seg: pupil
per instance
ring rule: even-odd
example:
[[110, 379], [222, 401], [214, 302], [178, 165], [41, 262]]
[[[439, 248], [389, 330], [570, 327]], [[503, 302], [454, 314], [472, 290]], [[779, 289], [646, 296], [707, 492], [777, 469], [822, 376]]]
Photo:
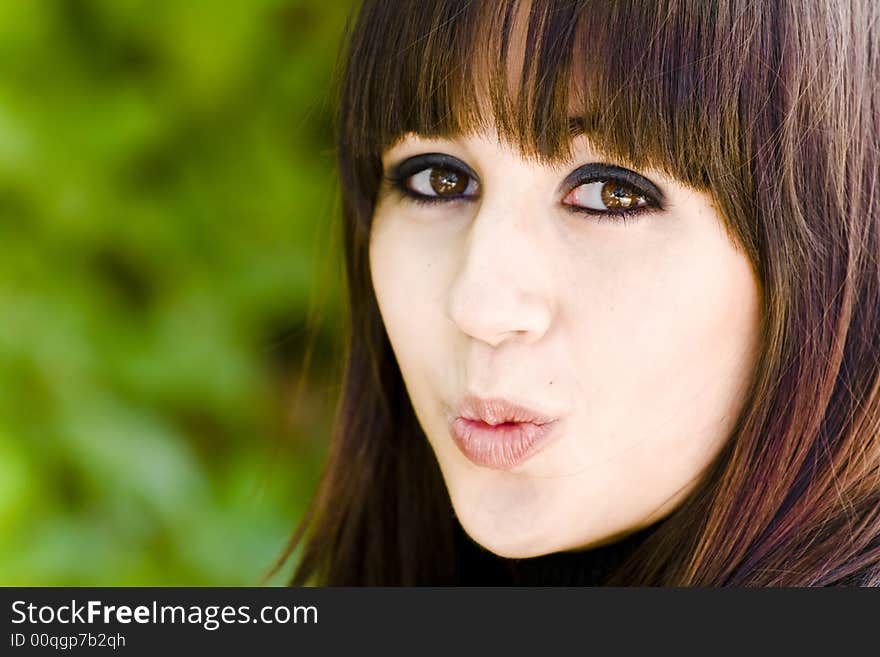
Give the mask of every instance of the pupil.
[[440, 195], [458, 194], [464, 191], [467, 178], [450, 169], [435, 168], [431, 171], [430, 180], [431, 186], [434, 192]]

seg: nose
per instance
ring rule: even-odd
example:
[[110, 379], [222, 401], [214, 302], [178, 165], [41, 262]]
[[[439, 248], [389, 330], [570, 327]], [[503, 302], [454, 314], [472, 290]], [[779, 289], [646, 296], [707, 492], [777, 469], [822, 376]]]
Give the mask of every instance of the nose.
[[462, 260], [449, 289], [446, 311], [448, 318], [465, 334], [495, 348], [512, 339], [529, 342], [537, 341], [546, 333], [552, 322], [554, 306], [550, 286], [550, 252], [534, 222], [522, 220], [523, 208], [488, 208], [485, 204], [476, 214], [469, 226], [467, 235], [463, 242]]

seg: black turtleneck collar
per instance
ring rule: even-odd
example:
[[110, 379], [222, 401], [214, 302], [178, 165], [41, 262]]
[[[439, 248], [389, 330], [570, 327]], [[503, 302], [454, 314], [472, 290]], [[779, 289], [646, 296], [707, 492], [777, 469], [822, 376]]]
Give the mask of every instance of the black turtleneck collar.
[[489, 586], [599, 586], [657, 529], [659, 523], [629, 535], [615, 542], [587, 550], [571, 552], [560, 552], [524, 559], [510, 559], [498, 557], [479, 546], [466, 536], [463, 554], [462, 585]]

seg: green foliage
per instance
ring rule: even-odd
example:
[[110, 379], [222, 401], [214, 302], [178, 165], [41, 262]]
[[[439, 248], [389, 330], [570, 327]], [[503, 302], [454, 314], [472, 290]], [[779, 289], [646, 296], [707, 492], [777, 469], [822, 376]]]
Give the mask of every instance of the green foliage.
[[[338, 371], [341, 266], [326, 254], [337, 249], [330, 82], [349, 3], [308, 0], [164, 1], [148, 0], [33, 0], [0, 3], [0, 585], [255, 585], [282, 548], [313, 490], [324, 454]], [[317, 302], [324, 309], [313, 356], [315, 374], [294, 403], [304, 364], [310, 314]]]

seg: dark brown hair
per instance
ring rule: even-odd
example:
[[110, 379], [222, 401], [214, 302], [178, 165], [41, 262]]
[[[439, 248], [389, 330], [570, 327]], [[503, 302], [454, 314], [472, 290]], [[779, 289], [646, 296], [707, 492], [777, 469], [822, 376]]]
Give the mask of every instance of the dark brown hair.
[[[672, 0], [620, 2], [565, 0], [474, 2], [462, 0], [366, 0], [347, 34], [337, 126], [350, 323], [344, 380], [327, 466], [315, 497], [284, 555], [303, 549], [291, 585], [467, 584], [475, 552], [462, 535], [436, 462], [413, 411], [378, 311], [367, 256], [374, 197], [381, 179], [380, 153], [405, 133], [455, 135], [493, 126], [526, 156], [547, 160], [565, 156], [571, 137], [572, 120], [610, 156], [635, 167], [653, 167], [713, 196], [732, 238], [750, 259], [762, 286], [762, 344], [746, 405], [728, 442], [699, 485], [611, 578], [612, 583], [654, 585], [880, 585], [880, 174], [880, 54], [876, 37], [880, 16], [874, 1], [778, 0], [759, 2]], [[526, 46], [522, 66], [509, 66], [514, 38]]]

